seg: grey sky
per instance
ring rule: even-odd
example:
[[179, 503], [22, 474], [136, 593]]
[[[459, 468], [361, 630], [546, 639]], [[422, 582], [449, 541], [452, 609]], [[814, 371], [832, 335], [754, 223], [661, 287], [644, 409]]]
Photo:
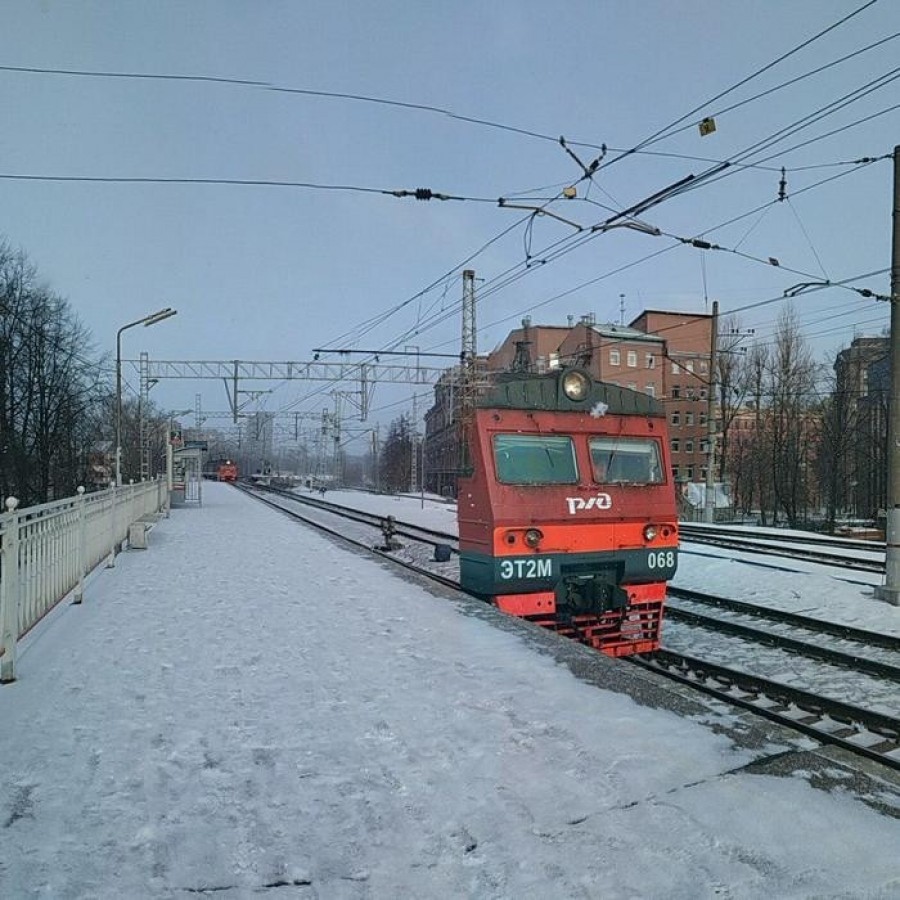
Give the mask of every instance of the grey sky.
[[[855, 10], [865, 0], [516, 2], [75, 3], [2, 3], [0, 65], [254, 80], [282, 87], [355, 94], [429, 106], [574, 142], [628, 149]], [[304, 360], [319, 346], [385, 347], [397, 342], [450, 353], [459, 349], [460, 262], [528, 214], [486, 202], [420, 201], [369, 193], [272, 186], [21, 181], [0, 178], [0, 234], [22, 247], [93, 332], [98, 350], [113, 352], [117, 327], [165, 305], [178, 308], [176, 319], [125, 336], [126, 359], [146, 349], [154, 359]], [[524, 191], [541, 203], [581, 173], [557, 142], [408, 108], [220, 83], [83, 77], [0, 71], [0, 174], [289, 181], [393, 190], [422, 188], [490, 201]], [[479, 347], [493, 347], [527, 313], [540, 323], [563, 323], [568, 313], [617, 321], [623, 293], [626, 321], [648, 307], [704, 311], [704, 293], [719, 300], [724, 314], [813, 279], [839, 280], [890, 267], [891, 163], [798, 169], [889, 154], [900, 136], [898, 109], [786, 154], [785, 149], [896, 105], [900, 94], [893, 82], [748, 160], [774, 168], [739, 170], [640, 215], [670, 235], [695, 236], [807, 273], [811, 278], [723, 252], [705, 252], [705, 288], [700, 251], [682, 246], [612, 275], [615, 271], [675, 242], [621, 228], [577, 245], [574, 228], [546, 217], [515, 228], [468, 263], [479, 276]], [[716, 160], [741, 158], [746, 148], [895, 68], [900, 38], [717, 118], [717, 133], [701, 138], [697, 120], [900, 31], [900, 5], [880, 0], [813, 44], [685, 121], [686, 128], [647, 149], [691, 158], [638, 154], [597, 173], [587, 195], [549, 209], [587, 227], [691, 173], [703, 173]], [[797, 298], [796, 309], [818, 356], [833, 351], [858, 332], [876, 334], [888, 321], [887, 305], [835, 288]], [[188, 407], [200, 391], [206, 410], [226, 407], [221, 384], [172, 382], [155, 387], [152, 398], [163, 407]], [[284, 384], [266, 400], [268, 408], [321, 409], [327, 395], [296, 404], [311, 388]], [[527, 247], [536, 258], [554, 244], [572, 251], [501, 288], [505, 272], [520, 274]], [[771, 335], [782, 303], [741, 312], [741, 325]], [[453, 276], [379, 325], [360, 334], [353, 327], [409, 299], [450, 271]], [[789, 200], [721, 229], [714, 227], [775, 199], [784, 165]], [[889, 277], [883, 274], [853, 284], [887, 294]], [[378, 389], [374, 406], [402, 400], [404, 391]], [[572, 145], [585, 163], [600, 151]], [[844, 176], [799, 195], [802, 189], [843, 172]], [[402, 403], [378, 416], [386, 421], [402, 409]]]

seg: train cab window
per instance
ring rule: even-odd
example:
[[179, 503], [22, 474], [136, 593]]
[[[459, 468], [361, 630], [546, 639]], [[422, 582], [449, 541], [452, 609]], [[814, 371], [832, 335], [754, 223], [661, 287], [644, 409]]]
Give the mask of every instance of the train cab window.
[[567, 436], [523, 434], [496, 434], [493, 439], [495, 463], [498, 482], [508, 484], [573, 484], [579, 482], [572, 438]]
[[593, 438], [589, 441], [594, 480], [599, 483], [656, 484], [663, 484], [664, 478], [658, 442], [650, 438], [620, 438]]

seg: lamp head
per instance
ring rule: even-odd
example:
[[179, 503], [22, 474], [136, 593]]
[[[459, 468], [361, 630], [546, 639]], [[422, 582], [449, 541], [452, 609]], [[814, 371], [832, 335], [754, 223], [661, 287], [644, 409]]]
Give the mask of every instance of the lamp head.
[[142, 321], [145, 328], [177, 314], [177, 310], [167, 307], [148, 316]]

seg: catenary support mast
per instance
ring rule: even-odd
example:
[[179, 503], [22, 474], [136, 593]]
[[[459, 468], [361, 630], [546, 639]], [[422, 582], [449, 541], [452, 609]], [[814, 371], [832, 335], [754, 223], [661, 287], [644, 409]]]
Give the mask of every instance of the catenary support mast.
[[893, 175], [894, 179], [892, 225], [892, 257], [890, 290], [891, 300], [890, 335], [890, 373], [891, 383], [889, 399], [887, 505], [885, 578], [884, 584], [876, 589], [876, 597], [900, 607], [900, 146], [895, 146], [893, 154]]
[[707, 426], [708, 456], [705, 495], [704, 522], [714, 523], [715, 493], [716, 441], [717, 437], [716, 418], [716, 393], [718, 386], [717, 371], [718, 367], [717, 354], [718, 317], [719, 310], [718, 301], [714, 299], [712, 308], [709, 383], [707, 399]]
[[477, 350], [476, 325], [475, 274], [474, 270], [464, 270], [462, 274], [463, 280], [461, 358], [460, 366], [459, 429], [459, 442], [458, 469], [461, 474], [469, 468], [468, 447], [468, 432], [474, 416], [475, 399], [477, 390], [476, 375], [476, 360]]

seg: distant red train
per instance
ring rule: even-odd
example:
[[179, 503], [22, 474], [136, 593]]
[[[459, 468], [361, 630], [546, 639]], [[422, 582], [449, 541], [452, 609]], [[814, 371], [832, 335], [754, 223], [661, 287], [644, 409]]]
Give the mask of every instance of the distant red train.
[[461, 585], [505, 611], [562, 632], [614, 657], [658, 650], [667, 582], [677, 571], [678, 523], [663, 405], [645, 394], [593, 380], [586, 371], [575, 368], [544, 375], [502, 373], [478, 400], [466, 437], [471, 476], [459, 478], [458, 511]]
[[217, 481], [234, 482], [238, 479], [238, 469], [237, 465], [229, 460], [227, 460], [219, 464], [217, 471]]

